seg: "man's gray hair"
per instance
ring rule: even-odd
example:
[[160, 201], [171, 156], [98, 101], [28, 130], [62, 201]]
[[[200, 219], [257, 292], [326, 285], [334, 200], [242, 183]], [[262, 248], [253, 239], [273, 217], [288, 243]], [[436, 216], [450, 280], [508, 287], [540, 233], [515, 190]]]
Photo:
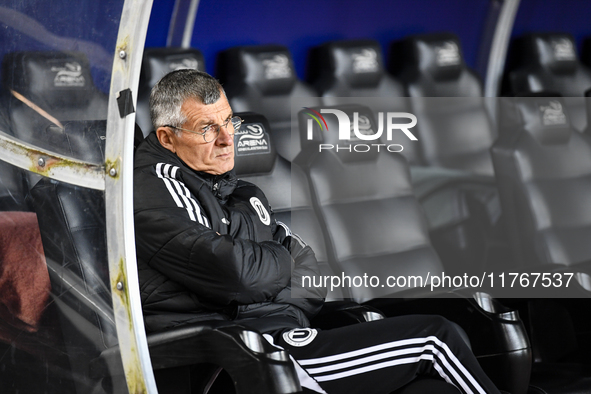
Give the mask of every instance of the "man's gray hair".
[[[187, 119], [181, 111], [182, 104], [188, 99], [195, 99], [206, 105], [212, 104], [218, 101], [224, 92], [222, 87], [216, 79], [204, 72], [192, 69], [184, 69], [171, 72], [161, 78], [151, 91], [150, 100], [150, 114], [155, 131], [160, 127], [168, 125], [175, 127], [180, 127]], [[174, 130], [178, 133], [181, 130]]]

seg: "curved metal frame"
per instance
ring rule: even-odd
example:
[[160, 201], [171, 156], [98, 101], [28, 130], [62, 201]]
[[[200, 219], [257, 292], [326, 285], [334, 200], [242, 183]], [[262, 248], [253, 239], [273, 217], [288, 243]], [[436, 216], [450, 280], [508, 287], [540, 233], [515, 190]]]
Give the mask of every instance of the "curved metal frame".
[[484, 97], [496, 97], [498, 94], [507, 52], [509, 42], [515, 19], [519, 6], [520, 0], [504, 0], [500, 12], [498, 20], [496, 24], [493, 38], [488, 58], [484, 91]]
[[[125, 0], [123, 7], [114, 58], [108, 107], [105, 171], [105, 198], [109, 205], [106, 214], [108, 256], [113, 306], [122, 361], [128, 388], [130, 393], [157, 393], [147, 342], [143, 319], [136, 263], [133, 218], [133, 142], [135, 123], [135, 114], [132, 109], [121, 114], [118, 99], [131, 99], [131, 103], [136, 103], [140, 71], [144, 47], [152, 4], [152, 0]], [[131, 108], [128, 101], [123, 108]], [[131, 90], [131, 98], [127, 93]]]
[[0, 160], [4, 161], [17, 167], [58, 180], [88, 188], [100, 190], [105, 190], [105, 174], [103, 165], [94, 164], [82, 161], [46, 150], [34, 145], [23, 142], [1, 131], [0, 132]]

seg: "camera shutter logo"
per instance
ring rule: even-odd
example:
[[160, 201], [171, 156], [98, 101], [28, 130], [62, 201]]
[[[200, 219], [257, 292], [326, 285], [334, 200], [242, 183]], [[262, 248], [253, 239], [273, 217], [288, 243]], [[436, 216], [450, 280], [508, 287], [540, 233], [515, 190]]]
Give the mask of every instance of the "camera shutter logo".
[[270, 216], [268, 212], [260, 200], [256, 197], [253, 197], [249, 200], [254, 209], [257, 213], [259, 217], [259, 218], [263, 224], [268, 225], [270, 224]]

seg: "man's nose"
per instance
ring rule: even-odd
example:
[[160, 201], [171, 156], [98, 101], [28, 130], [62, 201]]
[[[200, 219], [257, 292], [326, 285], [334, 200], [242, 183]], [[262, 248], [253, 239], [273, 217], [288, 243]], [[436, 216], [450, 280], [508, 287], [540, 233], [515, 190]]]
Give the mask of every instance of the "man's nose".
[[219, 134], [216, 140], [216, 144], [225, 145], [229, 146], [233, 145], [234, 139], [234, 129], [230, 122], [227, 126], [221, 126], [219, 132]]

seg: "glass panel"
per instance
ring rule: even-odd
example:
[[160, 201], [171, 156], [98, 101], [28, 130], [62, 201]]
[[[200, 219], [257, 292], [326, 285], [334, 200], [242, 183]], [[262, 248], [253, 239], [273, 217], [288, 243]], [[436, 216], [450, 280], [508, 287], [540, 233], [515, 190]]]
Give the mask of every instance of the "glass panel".
[[[31, 172], [0, 161], [0, 392], [45, 393], [80, 393], [127, 392], [121, 364], [108, 365], [100, 359], [101, 352], [118, 345], [112, 308], [106, 242], [104, 192], [56, 181], [44, 176], [52, 165], [61, 166], [68, 164], [41, 160], [31, 151]], [[0, 55], [2, 63], [0, 106], [0, 131], [39, 148], [96, 164], [104, 163], [108, 92], [112, 65], [123, 0], [73, 2], [64, 0], [50, 2], [10, 0], [0, 7]]]
[[3, 108], [8, 116], [11, 133], [22, 140], [59, 153], [94, 162], [100, 161], [101, 150], [99, 140], [104, 140], [104, 135], [97, 134], [93, 129], [76, 129], [70, 122], [81, 120], [104, 120], [107, 116], [107, 95], [120, 16], [123, 0], [113, 0], [102, 2], [82, 1], [73, 6], [69, 1], [62, 0], [54, 2], [29, 1], [10, 1], [8, 6], [0, 7], [0, 37], [3, 75], [2, 73]]

